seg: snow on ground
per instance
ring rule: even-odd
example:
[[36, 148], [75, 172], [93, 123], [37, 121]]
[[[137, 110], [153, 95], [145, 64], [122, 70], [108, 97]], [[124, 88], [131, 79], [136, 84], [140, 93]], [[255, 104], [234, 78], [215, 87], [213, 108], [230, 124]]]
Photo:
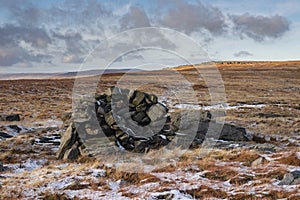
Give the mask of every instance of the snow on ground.
[[174, 108], [183, 109], [200, 110], [220, 110], [218, 109], [227, 110], [241, 109], [246, 108], [262, 108], [268, 105], [264, 104], [249, 104], [233, 105], [231, 106], [226, 103], [227, 104], [218, 104], [214, 105], [204, 106], [193, 104], [176, 104], [175, 103]]

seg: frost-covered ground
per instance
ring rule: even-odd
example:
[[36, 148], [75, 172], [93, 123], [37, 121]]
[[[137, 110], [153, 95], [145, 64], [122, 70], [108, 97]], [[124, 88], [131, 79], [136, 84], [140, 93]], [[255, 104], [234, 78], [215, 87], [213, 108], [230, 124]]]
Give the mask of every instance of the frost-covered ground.
[[[162, 168], [157, 168], [150, 172], [144, 173], [135, 173], [123, 171], [108, 163], [104, 163], [100, 160], [88, 159], [74, 162], [57, 160], [55, 156], [57, 149], [57, 136], [60, 132], [60, 122], [52, 122], [47, 121], [39, 123], [39, 127], [23, 127], [24, 131], [5, 141], [1, 141], [2, 159], [5, 168], [5, 172], [0, 172], [0, 183], [1, 191], [0, 198], [7, 199], [19, 199], [58, 198], [101, 199], [203, 199], [253, 199], [257, 198], [272, 199], [300, 199], [299, 185], [291, 185], [283, 186], [278, 184], [286, 172], [300, 169], [299, 165], [300, 159], [300, 148], [285, 146], [285, 148], [273, 153], [259, 149], [243, 148], [238, 144], [224, 144], [228, 148], [212, 149], [205, 157], [200, 157], [200, 149], [190, 150], [181, 157], [176, 159], [169, 165]], [[14, 152], [14, 155], [8, 154]]]

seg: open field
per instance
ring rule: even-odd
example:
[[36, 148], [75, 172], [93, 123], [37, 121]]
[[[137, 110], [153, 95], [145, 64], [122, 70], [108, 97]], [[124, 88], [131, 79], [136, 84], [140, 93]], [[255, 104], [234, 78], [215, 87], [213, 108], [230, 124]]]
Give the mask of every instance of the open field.
[[[200, 149], [189, 150], [181, 157], [176, 159], [173, 165], [147, 173], [130, 173], [115, 169], [105, 163], [89, 158], [84, 158], [72, 162], [57, 160], [55, 155], [58, 145], [38, 142], [44, 137], [58, 137], [63, 130], [62, 121], [64, 114], [72, 111], [72, 97], [75, 79], [11, 80], [0, 81], [0, 113], [11, 114], [20, 114], [22, 120], [18, 122], [0, 122], [1, 127], [0, 132], [6, 125], [18, 125], [24, 127], [20, 134], [5, 140], [0, 140], [0, 161], [7, 169], [0, 173], [0, 199], [34, 199], [38, 198], [51, 199], [128, 199], [132, 198], [143, 199], [203, 199], [207, 198], [228, 199], [300, 199], [300, 185], [279, 186], [278, 184], [286, 172], [300, 169], [300, 62], [255, 62], [240, 64], [216, 63], [217, 68], [221, 75], [224, 86], [227, 104], [220, 109], [226, 112], [226, 122], [245, 127], [248, 133], [262, 134], [266, 139], [261, 142], [268, 151], [258, 148], [240, 148], [233, 143], [230, 149], [215, 149], [203, 158], [199, 158]], [[200, 106], [209, 110], [215, 108], [210, 106], [211, 99], [210, 90], [198, 69], [207, 76], [214, 77], [206, 66], [181, 66], [176, 68], [163, 70], [140, 72], [125, 75], [122, 73], [106, 74], [101, 77], [92, 77], [87, 80], [99, 82], [97, 92], [104, 92], [108, 87], [116, 85], [126, 88], [136, 88], [146, 92], [154, 93], [172, 110], [179, 109], [180, 105]], [[195, 95], [195, 99], [191, 98], [188, 88], [192, 88]]]

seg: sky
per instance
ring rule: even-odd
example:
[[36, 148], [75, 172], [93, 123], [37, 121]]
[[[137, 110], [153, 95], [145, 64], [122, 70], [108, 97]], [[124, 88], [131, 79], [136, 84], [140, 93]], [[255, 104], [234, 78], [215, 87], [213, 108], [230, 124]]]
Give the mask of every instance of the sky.
[[44, 0], [0, 0], [0, 73], [58, 72], [75, 71], [81, 69], [105, 69], [108, 65], [112, 68], [136, 68], [140, 67], [153, 68], [159, 68], [187, 63], [196, 64], [200, 62], [211, 60], [215, 61], [222, 60], [300, 60], [300, 0], [262, 0], [258, 1], [240, 0], [145, 0]]

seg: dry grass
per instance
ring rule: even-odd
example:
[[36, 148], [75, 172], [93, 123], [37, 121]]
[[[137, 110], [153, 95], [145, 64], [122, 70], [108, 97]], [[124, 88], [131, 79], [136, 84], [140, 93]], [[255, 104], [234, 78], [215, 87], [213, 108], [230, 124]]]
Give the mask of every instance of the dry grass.
[[214, 197], [215, 198], [226, 198], [228, 196], [227, 193], [219, 189], [214, 189], [204, 185], [199, 186], [201, 187], [195, 189], [191, 189], [183, 191], [181, 191], [190, 195], [194, 198], [199, 199], [210, 198]]
[[[294, 138], [299, 135], [300, 114], [299, 93], [300, 78], [299, 62], [258, 62], [245, 64], [217, 64], [223, 80], [229, 105], [264, 103], [269, 104], [262, 108], [249, 108], [227, 111], [226, 120], [245, 127], [250, 131], [258, 133], [271, 134], [277, 136]], [[287, 171], [288, 165], [299, 166], [299, 160], [294, 153], [300, 151], [291, 143], [282, 154], [276, 153], [274, 157], [270, 157], [276, 160], [254, 167], [250, 166], [252, 162], [258, 158], [260, 153], [255, 150], [243, 150], [239, 149], [227, 150], [220, 150], [214, 149], [204, 156], [202, 150], [196, 149], [187, 152], [179, 158], [176, 156], [176, 163], [158, 168], [153, 172], [175, 174], [184, 170], [190, 173], [208, 171], [203, 175], [214, 183], [223, 182], [229, 180], [235, 193], [231, 195], [220, 189], [202, 185], [194, 189], [182, 191], [198, 199], [208, 198], [249, 199], [271, 199], [286, 198], [290, 200], [300, 199], [299, 195], [294, 191], [282, 190], [278, 189], [270, 190], [268, 194], [262, 194], [259, 198], [247, 192], [249, 188], [262, 188], [266, 185], [273, 185], [274, 179], [281, 180]], [[100, 162], [92, 158], [84, 157], [75, 162], [69, 162], [63, 169], [58, 169], [64, 162], [56, 161], [53, 153], [46, 147], [32, 146], [32, 140], [45, 133], [41, 133], [22, 135], [0, 143], [0, 162], [5, 164], [21, 163], [28, 158], [37, 159], [45, 158], [49, 160], [42, 168], [18, 174], [10, 178], [2, 179], [0, 199], [22, 199], [22, 193], [24, 188], [37, 188], [46, 183], [54, 182], [70, 176], [80, 176], [87, 177], [92, 169], [106, 169], [106, 176], [91, 180], [87, 178], [82, 180], [90, 184], [81, 184], [75, 181], [67, 189], [72, 190], [88, 189], [100, 191], [112, 191], [107, 182], [120, 180], [126, 184], [117, 191], [130, 198], [139, 198], [141, 194], [136, 194], [126, 190], [131, 185], [135, 187], [143, 186], [148, 183], [161, 183], [146, 192], [164, 192], [177, 187], [180, 183], [171, 179], [162, 181], [151, 173], [140, 173], [126, 172], [125, 168], [114, 169], [103, 165], [105, 158]], [[46, 121], [56, 117], [61, 118], [64, 113], [71, 110], [71, 98], [74, 80], [70, 79], [60, 80], [27, 80], [1, 81], [0, 88], [0, 107], [1, 113], [20, 113], [23, 121], [15, 123], [20, 125], [31, 126], [34, 122], [42, 120]], [[164, 94], [169, 87], [180, 90], [183, 86], [169, 70], [160, 70], [153, 72], [139, 73], [128, 75], [128, 79], [124, 86], [132, 88], [136, 87], [159, 96]], [[199, 105], [210, 105], [210, 98], [207, 86], [204, 81], [199, 79], [199, 73], [194, 69], [188, 66], [182, 66], [177, 69], [191, 84], [196, 93]], [[97, 92], [104, 92], [106, 88], [114, 85], [123, 74], [102, 75]], [[70, 198], [62, 191], [55, 192], [46, 191], [40, 194], [45, 199], [66, 199]], [[163, 157], [167, 159], [181, 154], [180, 149], [176, 149], [175, 152], [150, 152], [154, 157], [159, 158]], [[254, 177], [240, 172], [239, 163], [243, 164], [242, 168], [246, 169], [255, 175]], [[144, 163], [151, 164], [159, 163], [159, 159], [147, 159]], [[191, 102], [190, 95], [182, 96], [182, 102]], [[168, 100], [173, 103], [179, 102], [174, 95], [170, 95]], [[182, 178], [181, 182], [188, 184], [190, 180]], [[270, 141], [276, 145], [282, 141]], [[264, 114], [274, 114], [273, 118]], [[151, 82], [144, 85], [146, 79]], [[58, 171], [60, 175], [55, 175]]]
[[118, 168], [117, 169], [109, 167], [104, 167], [104, 168], [106, 171], [106, 177], [110, 178], [113, 180], [121, 180], [125, 181], [130, 184], [143, 184], [151, 182], [157, 182], [161, 180], [155, 176], [150, 174], [151, 173], [139, 173], [123, 171], [122, 169]]
[[298, 156], [297, 156], [295, 152], [292, 153], [286, 156], [282, 157], [279, 159], [278, 160], [279, 162], [283, 164], [296, 166], [300, 166], [300, 160]]

